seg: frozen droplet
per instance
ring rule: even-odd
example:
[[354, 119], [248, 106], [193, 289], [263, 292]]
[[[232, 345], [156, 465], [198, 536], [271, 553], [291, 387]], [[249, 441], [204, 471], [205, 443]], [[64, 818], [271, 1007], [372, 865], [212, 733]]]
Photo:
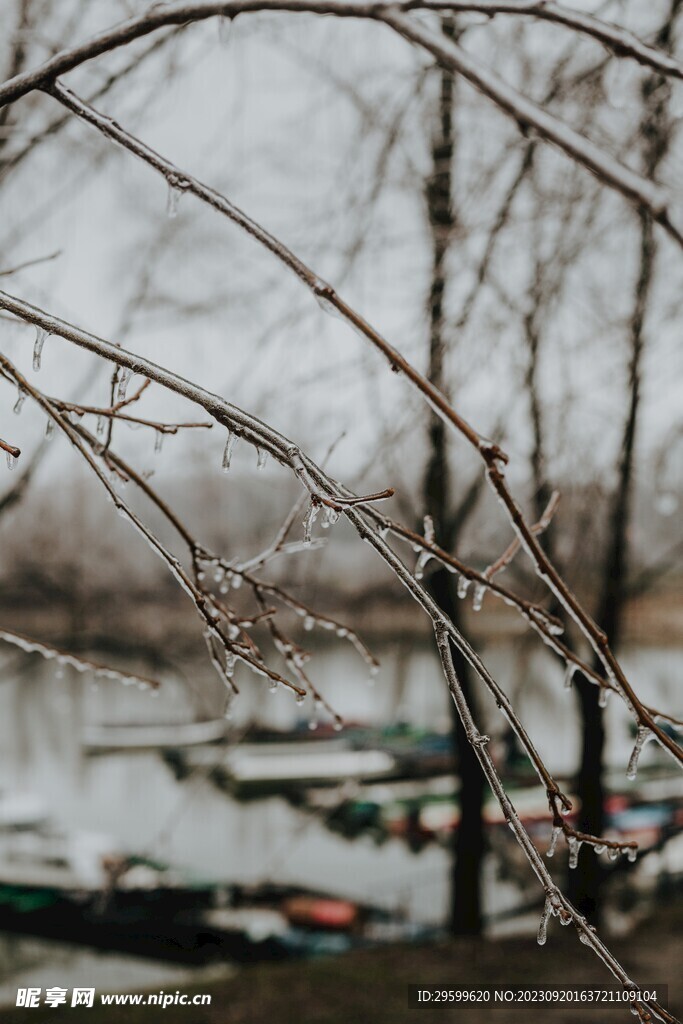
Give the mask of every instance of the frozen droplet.
[[166, 207], [167, 216], [172, 219], [176, 217], [178, 212], [179, 204], [182, 193], [180, 189], [170, 179], [168, 185]]
[[587, 933], [581, 929], [579, 931], [579, 941], [583, 944], [587, 945], [591, 945], [591, 941]]
[[486, 587], [482, 584], [479, 583], [475, 585], [473, 593], [472, 607], [475, 612], [480, 611], [482, 606]]
[[595, 844], [594, 846], [594, 850], [597, 856], [598, 855], [604, 853], [606, 849], [606, 845], [604, 844]]
[[570, 869], [576, 868], [578, 864], [578, 857], [582, 842], [571, 836], [567, 838], [567, 842], [569, 853], [569, 860], [568, 865]]
[[232, 18], [224, 14], [218, 14], [218, 35], [219, 41], [223, 46], [228, 40], [231, 32], [232, 22]]
[[303, 543], [307, 546], [311, 544], [312, 538], [312, 527], [318, 515], [320, 506], [317, 502], [311, 501], [308, 507], [303, 523], [304, 530]]
[[54, 435], [54, 422], [50, 417], [46, 422], [45, 432], [45, 436], [46, 440], [50, 440]]
[[222, 470], [227, 473], [230, 469], [232, 456], [236, 440], [236, 435], [229, 430], [225, 445], [222, 458]]
[[304, 704], [305, 698], [305, 694], [301, 693], [297, 693], [296, 700], [296, 704], [300, 706]]
[[562, 828], [559, 826], [553, 826], [550, 841], [546, 854], [547, 858], [552, 858], [555, 854], [557, 842], [559, 837], [562, 833]]
[[342, 731], [343, 727], [343, 723], [341, 719], [336, 718], [333, 723], [333, 727], [334, 731], [338, 732]]
[[637, 773], [638, 762], [643, 747], [651, 735], [650, 730], [645, 726], [639, 724], [634, 747], [629, 760], [627, 768], [626, 776], [628, 780], [635, 780]]
[[161, 452], [163, 444], [164, 438], [164, 431], [156, 429], [155, 433], [154, 452], [157, 454]]
[[311, 615], [306, 615], [303, 622], [303, 626], [304, 630], [309, 632], [313, 630], [315, 624], [315, 620]]
[[634, 863], [637, 858], [637, 848], [633, 847], [628, 847], [626, 850], [627, 859], [630, 863]]
[[552, 906], [550, 900], [546, 899], [540, 921], [537, 936], [537, 941], [539, 945], [543, 945], [546, 943], [547, 935], [547, 925], [552, 912]]
[[340, 514], [338, 510], [326, 505], [321, 523], [322, 528], [327, 529], [333, 526], [338, 521]]
[[271, 679], [271, 681], [269, 685], [269, 692], [273, 694], [277, 692], [279, 683], [275, 679]]
[[387, 536], [389, 532], [389, 529], [387, 525], [383, 526], [379, 529], [379, 534], [380, 538], [384, 540]]
[[601, 686], [598, 701], [599, 707], [604, 708], [607, 706], [608, 700], [611, 690], [605, 686]]
[[261, 471], [265, 468], [267, 461], [268, 454], [266, 450], [262, 448], [257, 448], [257, 469]]
[[313, 731], [317, 730], [318, 726], [318, 720], [316, 716], [312, 715], [308, 722], [308, 726], [309, 730]]
[[11, 452], [7, 451], [6, 456], [7, 467], [10, 471], [14, 470], [16, 463], [17, 459]]
[[566, 666], [564, 678], [564, 685], [563, 683], [565, 689], [571, 689], [573, 683], [573, 679], [577, 668], [576, 664], [572, 662], [568, 662]]
[[214, 582], [220, 583], [224, 576], [224, 570], [219, 564], [214, 571]]
[[48, 332], [41, 327], [37, 327], [34, 345], [32, 366], [34, 371], [37, 372], [41, 369], [41, 364], [42, 352], [45, 341], [48, 336]]
[[233, 573], [231, 577], [231, 584], [233, 589], [239, 589], [242, 585], [243, 579], [240, 573]]
[[467, 596], [471, 581], [465, 576], [461, 575], [458, 580], [457, 587], [457, 594], [458, 598], [463, 599]]
[[97, 418], [96, 429], [96, 433], [98, 436], [102, 436], [105, 430], [107, 419], [104, 415], [99, 415]]
[[17, 392], [17, 396], [13, 410], [14, 414], [19, 415], [21, 411], [26, 398], [26, 393], [20, 385]]
[[422, 579], [424, 575], [424, 569], [428, 563], [431, 557], [431, 553], [427, 551], [421, 550], [418, 558], [414, 572], [415, 579]]
[[132, 371], [129, 367], [120, 366], [118, 373], [117, 396], [117, 402], [125, 402], [127, 387], [132, 375]]
[[617, 861], [619, 854], [619, 850], [613, 846], [608, 849], [608, 858], [612, 861]]

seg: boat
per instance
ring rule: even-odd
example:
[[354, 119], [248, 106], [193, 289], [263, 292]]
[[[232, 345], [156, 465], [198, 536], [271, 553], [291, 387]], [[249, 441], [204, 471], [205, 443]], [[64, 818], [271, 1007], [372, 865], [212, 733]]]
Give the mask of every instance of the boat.
[[107, 724], [85, 727], [82, 736], [82, 746], [88, 754], [108, 753], [118, 751], [144, 751], [158, 749], [172, 749], [217, 743], [226, 738], [230, 725], [224, 718], [203, 721], [172, 724], [154, 724], [132, 725]]

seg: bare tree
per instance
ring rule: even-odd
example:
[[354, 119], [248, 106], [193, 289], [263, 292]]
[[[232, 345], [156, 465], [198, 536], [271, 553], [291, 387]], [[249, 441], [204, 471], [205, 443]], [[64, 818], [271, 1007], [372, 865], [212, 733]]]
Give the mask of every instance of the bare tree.
[[[230, 564], [198, 539], [142, 475], [113, 449], [110, 430], [104, 443], [80, 423], [80, 416], [131, 422], [161, 434], [198, 428], [198, 419], [160, 421], [129, 411], [149, 391], [145, 383], [128, 396], [129, 381], [135, 373], [199, 407], [227, 432], [222, 468], [229, 469], [233, 446], [238, 439], [255, 447], [259, 466], [269, 455], [298, 480], [304, 495], [303, 539], [287, 549], [291, 555], [313, 543], [313, 526], [320, 516], [329, 528], [342, 515], [391, 570], [431, 620], [444, 676], [468, 743], [547, 898], [538, 937], [542, 945], [551, 915], [574, 925], [580, 940], [593, 949], [618, 981], [633, 992], [636, 986], [582, 914], [560, 890], [521, 822], [474, 717], [457, 669], [462, 660], [486, 689], [515, 732], [547, 791], [555, 839], [563, 834], [574, 862], [582, 845], [635, 855], [637, 845], [577, 830], [563, 816], [571, 805], [541, 758], [504, 691], [446, 611], [396, 552], [398, 543], [407, 541], [418, 553], [421, 566], [429, 558], [473, 584], [474, 602], [480, 603], [485, 590], [512, 605], [560, 659], [583, 674], [596, 695], [613, 690], [626, 703], [639, 729], [628, 773], [634, 775], [641, 747], [650, 736], [681, 765], [683, 752], [660, 723], [671, 716], [642, 704], [615, 655], [608, 638], [567, 584], [539, 540], [552, 508], [537, 522], [527, 521], [506, 480], [507, 454], [470, 424], [451, 404], [439, 387], [438, 315], [432, 322], [432, 380], [419, 371], [295, 253], [221, 193], [167, 159], [62, 83], [62, 75], [158, 29], [216, 17], [233, 17], [257, 10], [310, 12], [378, 21], [433, 56], [445, 71], [464, 77], [521, 126], [554, 145], [630, 202], [649, 225], [658, 224], [680, 246], [683, 242], [666, 190], [519, 93], [441, 30], [436, 11], [472, 11], [549, 19], [598, 40], [621, 56], [634, 58], [660, 74], [682, 79], [683, 71], [673, 58], [622, 29], [553, 4], [408, 0], [403, 4], [352, 4], [328, 0], [292, 5], [291, 0], [234, 0], [228, 3], [183, 3], [154, 7], [84, 43], [62, 50], [35, 69], [20, 71], [0, 88], [0, 108], [41, 90], [82, 123], [119, 145], [161, 175], [168, 186], [172, 213], [179, 196], [191, 196], [240, 227], [294, 273], [323, 307], [357, 331], [427, 403], [447, 431], [465, 440], [482, 461], [484, 474], [506, 515], [516, 538], [486, 571], [479, 572], [449, 553], [448, 542], [428, 520], [424, 536], [390, 519], [378, 504], [392, 497], [392, 487], [359, 496], [331, 476], [297, 444], [255, 416], [180, 375], [6, 291], [0, 291], [0, 309], [35, 328], [34, 365], [38, 370], [46, 337], [52, 334], [116, 366], [116, 384], [108, 405], [88, 406], [59, 399], [33, 384], [5, 354], [0, 354], [0, 372], [18, 388], [19, 406], [28, 397], [46, 418], [50, 430], [59, 430], [94, 475], [116, 509], [151, 548], [185, 592], [201, 624], [212, 664], [226, 687], [229, 704], [236, 692], [233, 674], [237, 660], [271, 686], [288, 688], [298, 700], [310, 699], [343, 724], [309, 677], [304, 651], [281, 622], [282, 606], [323, 625], [344, 631], [343, 625], [324, 617], [260, 575], [264, 565], [283, 550], [296, 511], [276, 539], [260, 555]], [[592, 652], [591, 665], [564, 640], [562, 623], [545, 606], [522, 597], [494, 578], [523, 547], [538, 577], [578, 629]], [[183, 557], [157, 534], [116, 485], [125, 480], [151, 501], [181, 544]], [[285, 662], [285, 670], [275, 669], [251, 632], [264, 627]], [[658, 1003], [635, 1002], [640, 1019], [674, 1020]], [[254, 601], [247, 613], [231, 599], [235, 585], [245, 584]], [[19, 646], [64, 659], [72, 656], [14, 635]], [[21, 453], [13, 439], [0, 442], [11, 466]], [[374, 661], [356, 636], [345, 632], [374, 669]], [[436, 29], [415, 14], [420, 10], [433, 13]]]

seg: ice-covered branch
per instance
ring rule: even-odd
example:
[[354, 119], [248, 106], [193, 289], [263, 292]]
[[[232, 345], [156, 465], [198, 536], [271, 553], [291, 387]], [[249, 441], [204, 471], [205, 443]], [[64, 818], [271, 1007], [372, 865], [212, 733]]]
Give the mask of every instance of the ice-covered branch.
[[57, 665], [73, 667], [79, 673], [89, 672], [98, 677], [119, 681], [127, 685], [133, 684], [145, 689], [157, 690], [160, 686], [159, 681], [155, 679], [135, 673], [122, 672], [111, 667], [79, 656], [46, 643], [13, 631], [2, 628], [0, 632], [0, 640], [16, 647], [29, 654], [36, 653], [48, 661], [55, 661]]

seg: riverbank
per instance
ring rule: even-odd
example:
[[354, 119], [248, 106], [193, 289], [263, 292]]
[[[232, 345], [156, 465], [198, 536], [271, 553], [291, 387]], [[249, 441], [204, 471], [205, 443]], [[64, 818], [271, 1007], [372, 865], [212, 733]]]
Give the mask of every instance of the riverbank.
[[[265, 964], [243, 969], [234, 978], [181, 990], [189, 995], [210, 993], [210, 1006], [116, 1007], [37, 1009], [7, 1009], [2, 1016], [3, 1024], [87, 1020], [88, 1024], [147, 1024], [158, 1016], [166, 1024], [308, 1024], [413, 1024], [425, 1019], [422, 1011], [407, 1008], [407, 984], [469, 987], [498, 984], [588, 984], [600, 987], [610, 983], [609, 973], [591, 951], [579, 943], [571, 928], [563, 929], [551, 921], [547, 944], [541, 948], [532, 938], [491, 941], [460, 939], [422, 946], [400, 946], [299, 963]], [[610, 941], [610, 948], [633, 978], [641, 984], [664, 983], [669, 985], [669, 1010], [680, 1017], [683, 1006], [683, 982], [681, 977], [683, 906], [667, 907], [628, 936]], [[440, 1022], [465, 1021], [469, 1024], [514, 1024], [546, 1018], [544, 1009], [438, 1009], [429, 1010], [428, 1019]], [[552, 1024], [596, 1024], [632, 1020], [626, 1009], [552, 1009]], [[45, 978], [48, 986], [59, 979]]]

